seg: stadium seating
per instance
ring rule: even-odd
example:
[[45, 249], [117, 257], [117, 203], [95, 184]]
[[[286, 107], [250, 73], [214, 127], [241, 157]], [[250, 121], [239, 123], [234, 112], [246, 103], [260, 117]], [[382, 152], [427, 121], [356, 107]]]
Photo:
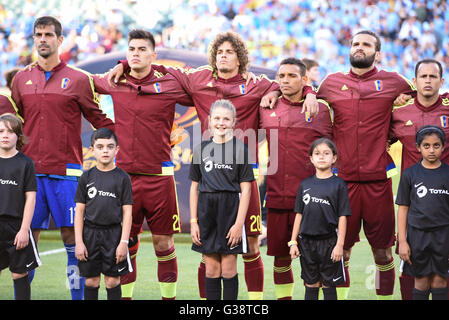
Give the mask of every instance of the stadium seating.
[[[384, 69], [397, 71], [409, 78], [414, 78], [414, 64], [421, 58], [434, 57], [443, 63], [446, 75], [449, 70], [449, 10], [447, 1], [404, 0], [400, 1], [376, 0], [355, 1], [351, 0], [332, 1], [318, 0], [293, 1], [289, 0], [179, 0], [157, 1], [133, 0], [75, 0], [70, 2], [53, 0], [11, 0], [0, 4], [0, 70], [1, 74], [17, 65], [24, 65], [32, 59], [32, 24], [36, 16], [47, 14], [56, 16], [63, 22], [65, 39], [63, 50], [63, 58], [73, 63], [112, 51], [126, 49], [126, 34], [132, 28], [145, 28], [157, 34], [158, 47], [185, 49], [205, 53], [211, 40], [218, 32], [231, 29], [241, 34], [247, 41], [251, 56], [251, 63], [275, 69], [282, 58], [289, 56], [313, 58], [319, 62], [322, 77], [328, 73], [348, 69], [348, 45], [352, 32], [362, 29], [371, 29], [380, 34], [382, 39], [382, 58], [379, 64]], [[449, 82], [445, 82], [443, 89], [449, 90]]]

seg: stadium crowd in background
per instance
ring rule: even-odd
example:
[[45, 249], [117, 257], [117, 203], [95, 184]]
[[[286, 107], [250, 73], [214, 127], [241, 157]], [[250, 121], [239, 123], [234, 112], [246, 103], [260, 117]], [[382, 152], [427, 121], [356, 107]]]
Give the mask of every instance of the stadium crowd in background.
[[[361, 29], [370, 29], [381, 35], [383, 47], [380, 65], [388, 71], [396, 71], [411, 79], [414, 75], [414, 66], [421, 59], [431, 57], [443, 62], [444, 73], [449, 72], [449, 13], [447, 0], [411, 0], [391, 1], [387, 0], [343, 1], [313, 0], [296, 1], [288, 0], [176, 0], [156, 2], [133, 0], [96, 1], [78, 0], [67, 2], [36, 0], [12, 0], [0, 2], [0, 70], [1, 74], [14, 67], [28, 65], [35, 57], [32, 51], [32, 24], [36, 16], [47, 14], [56, 16], [63, 22], [65, 39], [61, 54], [61, 60], [72, 63], [117, 50], [126, 50], [127, 42], [123, 35], [134, 28], [143, 28], [155, 33], [158, 47], [185, 49], [206, 53], [208, 45], [217, 33], [231, 29], [240, 34], [247, 42], [253, 65], [260, 65], [276, 69], [280, 61], [287, 57], [310, 58], [319, 62], [321, 78], [330, 73], [349, 68], [348, 46], [351, 35]], [[449, 90], [449, 82], [442, 89]], [[0, 85], [6, 85], [3, 79]]]

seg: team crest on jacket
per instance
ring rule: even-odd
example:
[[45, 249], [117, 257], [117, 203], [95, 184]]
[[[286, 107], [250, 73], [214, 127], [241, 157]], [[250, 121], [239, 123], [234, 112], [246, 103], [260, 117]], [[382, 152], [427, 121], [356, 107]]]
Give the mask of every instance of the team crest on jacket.
[[240, 84], [242, 85], [239, 85], [239, 89], [241, 94], [246, 94], [246, 88], [244, 84]]
[[445, 115], [441, 116], [440, 117], [441, 126], [444, 128], [447, 128], [448, 126], [448, 117]]
[[67, 78], [63, 78], [61, 82], [61, 87], [62, 89], [66, 89], [68, 87], [70, 80]]
[[383, 89], [383, 84], [381, 80], [375, 80], [374, 82], [376, 90], [377, 91], [382, 91]]
[[161, 87], [160, 83], [154, 83], [154, 85], [153, 85], [156, 92], [159, 93], [161, 92]]
[[312, 118], [310, 117], [310, 113], [306, 111], [305, 114], [305, 121], [309, 123], [312, 122]]

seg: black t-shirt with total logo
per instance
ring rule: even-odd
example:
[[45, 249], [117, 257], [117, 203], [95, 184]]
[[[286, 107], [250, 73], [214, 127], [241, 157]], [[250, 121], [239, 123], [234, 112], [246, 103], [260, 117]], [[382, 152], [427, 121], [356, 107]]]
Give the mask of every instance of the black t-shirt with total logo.
[[340, 216], [350, 216], [351, 212], [348, 194], [348, 190], [345, 182], [340, 178], [334, 175], [326, 179], [319, 179], [314, 175], [303, 180], [298, 190], [295, 205], [295, 212], [302, 214], [300, 233], [301, 235], [316, 236], [325, 236], [334, 234], [338, 224], [338, 220]]
[[20, 152], [10, 158], [0, 158], [0, 217], [10, 217], [19, 219], [23, 219], [23, 214], [25, 203], [25, 193], [31, 191], [37, 191], [37, 186], [34, 163], [31, 158]]
[[212, 140], [203, 141], [200, 146], [197, 146], [194, 150], [192, 162], [190, 169], [190, 179], [199, 183], [198, 188], [199, 192], [220, 192], [224, 191], [241, 193], [240, 186], [240, 182], [250, 182], [254, 180], [253, 167], [251, 163], [248, 150], [244, 143], [234, 137], [234, 138], [222, 144], [218, 144]]
[[449, 165], [442, 162], [440, 167], [433, 169], [428, 169], [422, 166], [421, 161], [405, 170], [402, 174], [399, 185], [396, 201], [396, 205], [403, 205], [409, 207], [407, 218], [407, 223], [416, 228], [426, 230], [449, 225]]
[[117, 167], [110, 171], [101, 171], [94, 167], [83, 173], [79, 180], [75, 197], [75, 202], [86, 204], [84, 216], [85, 221], [95, 225], [106, 226], [120, 224], [123, 216], [122, 205], [133, 205], [131, 182], [129, 175], [124, 171]]

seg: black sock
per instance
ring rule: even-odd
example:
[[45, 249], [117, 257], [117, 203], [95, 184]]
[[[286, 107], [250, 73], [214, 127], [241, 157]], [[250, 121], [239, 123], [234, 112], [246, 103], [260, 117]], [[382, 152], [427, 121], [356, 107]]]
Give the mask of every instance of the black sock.
[[320, 287], [310, 287], [306, 286], [305, 289], [305, 300], [318, 300], [319, 288]]
[[121, 300], [121, 284], [120, 284], [115, 287], [111, 288], [106, 288], [107, 294], [107, 300]]
[[431, 288], [432, 298], [432, 300], [448, 300], [448, 288], [446, 287], [442, 288]]
[[413, 300], [429, 300], [429, 298], [430, 290], [419, 290], [415, 288], [413, 288]]
[[210, 278], [206, 277], [205, 281], [206, 289], [206, 299], [209, 300], [221, 300], [221, 290], [222, 292], [221, 283], [221, 277], [215, 278]]
[[30, 300], [31, 298], [31, 291], [30, 286], [29, 279], [28, 275], [18, 279], [13, 280], [15, 293], [15, 299], [18, 300]]
[[323, 286], [322, 291], [323, 289], [324, 300], [337, 300], [337, 292], [336, 287], [330, 287], [324, 288]]
[[90, 287], [86, 285], [85, 284], [84, 291], [84, 300], [98, 300], [98, 297], [99, 287]]
[[238, 275], [237, 273], [234, 277], [230, 278], [223, 278], [223, 300], [237, 300], [238, 294], [239, 284], [238, 279]]

